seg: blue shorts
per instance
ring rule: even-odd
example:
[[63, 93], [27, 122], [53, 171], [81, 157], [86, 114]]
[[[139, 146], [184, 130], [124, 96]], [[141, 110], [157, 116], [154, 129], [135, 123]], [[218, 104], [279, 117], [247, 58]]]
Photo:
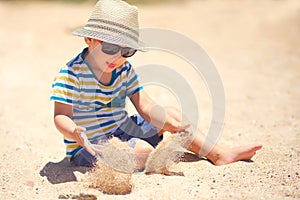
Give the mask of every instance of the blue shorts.
[[[113, 132], [111, 137], [117, 137], [124, 142], [127, 141], [129, 146], [133, 148], [134, 148], [137, 141], [141, 139], [147, 142], [153, 146], [154, 148], [162, 139], [162, 135], [161, 138], [158, 134], [158, 129], [143, 119], [140, 115], [134, 115], [129, 118], [117, 129]], [[92, 155], [84, 149], [81, 149], [75, 156], [71, 161], [76, 166], [80, 166], [93, 167], [96, 161], [97, 161], [97, 157]], [[98, 141], [94, 141], [91, 143], [98, 143]]]

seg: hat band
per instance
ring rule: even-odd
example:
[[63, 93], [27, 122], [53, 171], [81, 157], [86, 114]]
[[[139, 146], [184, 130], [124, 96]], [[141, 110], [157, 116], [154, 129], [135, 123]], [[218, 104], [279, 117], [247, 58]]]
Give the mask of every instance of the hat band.
[[123, 35], [129, 38], [130, 38], [136, 42], [138, 42], [138, 37], [132, 35], [127, 32], [122, 31], [111, 27], [101, 25], [91, 24], [86, 24], [86, 26], [84, 27], [98, 29], [98, 31], [101, 30], [105, 30], [119, 35]]
[[107, 20], [103, 19], [92, 19], [94, 18], [90, 19], [89, 18], [88, 22], [98, 22], [111, 25], [127, 30], [131, 32], [137, 36], [137, 37], [139, 36], [139, 32], [138, 31], [131, 28], [122, 24]]

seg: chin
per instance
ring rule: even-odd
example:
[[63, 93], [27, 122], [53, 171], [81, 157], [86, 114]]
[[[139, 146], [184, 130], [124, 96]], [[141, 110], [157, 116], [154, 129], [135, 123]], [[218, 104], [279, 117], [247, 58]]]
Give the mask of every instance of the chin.
[[106, 73], [110, 73], [114, 71], [113, 70], [116, 68], [106, 68], [104, 72]]

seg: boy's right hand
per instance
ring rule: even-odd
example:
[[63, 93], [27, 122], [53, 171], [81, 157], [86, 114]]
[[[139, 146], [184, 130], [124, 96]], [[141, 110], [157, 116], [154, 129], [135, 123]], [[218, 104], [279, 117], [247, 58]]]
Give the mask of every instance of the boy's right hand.
[[77, 126], [74, 131], [73, 134], [77, 143], [84, 148], [91, 154], [94, 156], [97, 154], [101, 153], [98, 147], [97, 149], [97, 146], [99, 145], [91, 144], [87, 137], [85, 133], [86, 129], [83, 127]]

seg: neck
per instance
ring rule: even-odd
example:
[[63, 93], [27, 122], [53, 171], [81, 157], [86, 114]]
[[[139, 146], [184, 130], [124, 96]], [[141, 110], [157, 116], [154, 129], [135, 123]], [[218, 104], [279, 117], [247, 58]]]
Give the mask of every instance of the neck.
[[96, 61], [89, 53], [89, 51], [86, 51], [84, 55], [84, 57], [86, 61], [90, 67], [92, 71], [99, 81], [104, 84], [109, 84], [111, 80], [112, 75], [112, 71], [107, 71], [101, 70], [106, 67], [103, 67], [99, 66], [99, 65]]
[[112, 72], [108, 73], [103, 73], [99, 76], [97, 76], [100, 82], [107, 85], [108, 84], [111, 82], [112, 76]]

